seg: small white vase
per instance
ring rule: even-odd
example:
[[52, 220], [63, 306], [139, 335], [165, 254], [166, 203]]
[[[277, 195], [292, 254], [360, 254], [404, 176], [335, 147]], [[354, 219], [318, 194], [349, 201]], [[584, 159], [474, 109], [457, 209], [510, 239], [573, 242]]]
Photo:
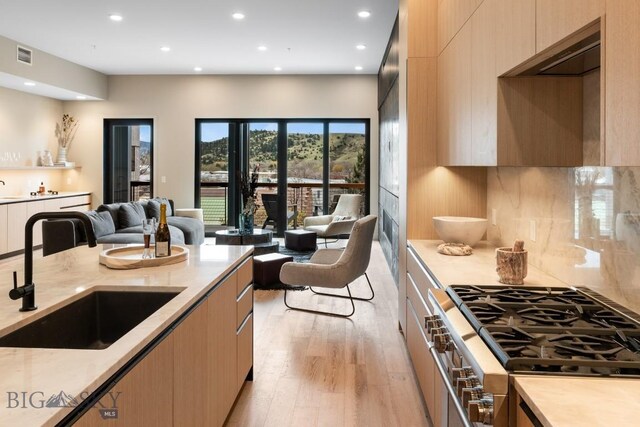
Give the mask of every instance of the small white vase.
[[58, 150], [57, 162], [59, 163], [63, 162], [67, 162], [67, 149], [66, 147], [62, 147], [60, 146]]

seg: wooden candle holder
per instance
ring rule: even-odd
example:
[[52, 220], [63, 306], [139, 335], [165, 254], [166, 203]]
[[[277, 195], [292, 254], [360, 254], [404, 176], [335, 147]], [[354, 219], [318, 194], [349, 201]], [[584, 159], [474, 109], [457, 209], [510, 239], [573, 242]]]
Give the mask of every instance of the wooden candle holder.
[[499, 282], [504, 284], [519, 285], [525, 284], [523, 280], [527, 275], [527, 250], [515, 251], [510, 247], [496, 248], [496, 258], [497, 266], [496, 271], [499, 277]]

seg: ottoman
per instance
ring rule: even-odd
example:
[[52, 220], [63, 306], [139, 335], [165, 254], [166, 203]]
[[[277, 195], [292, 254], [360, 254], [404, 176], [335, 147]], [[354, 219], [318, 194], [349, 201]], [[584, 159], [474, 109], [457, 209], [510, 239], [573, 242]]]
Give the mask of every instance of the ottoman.
[[317, 233], [313, 231], [304, 230], [303, 228], [298, 230], [289, 230], [285, 231], [285, 247], [289, 249], [302, 252], [307, 251], [316, 251], [316, 243]]
[[279, 276], [282, 265], [287, 262], [293, 262], [293, 257], [277, 253], [267, 254], [253, 257], [253, 269], [254, 283], [261, 286], [268, 286], [273, 284], [280, 283]]

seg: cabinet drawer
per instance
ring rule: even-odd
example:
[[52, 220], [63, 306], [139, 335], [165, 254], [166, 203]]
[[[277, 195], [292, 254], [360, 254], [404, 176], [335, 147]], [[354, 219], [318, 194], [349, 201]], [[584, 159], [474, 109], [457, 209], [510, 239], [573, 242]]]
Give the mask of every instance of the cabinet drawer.
[[414, 282], [424, 301], [428, 301], [428, 289], [439, 289], [442, 287], [431, 278], [429, 274], [419, 260], [417, 256], [411, 248], [409, 247], [407, 259], [407, 270], [410, 274]]
[[433, 418], [436, 410], [435, 389], [434, 379], [436, 376], [434, 363], [430, 353], [428, 344], [423, 335], [422, 320], [419, 319], [410, 301], [407, 302], [407, 345], [412, 363], [430, 416]]
[[237, 327], [239, 328], [246, 317], [253, 308], [253, 287], [250, 283], [245, 289], [237, 298], [237, 307], [236, 311], [237, 317]]
[[424, 325], [424, 317], [433, 314], [433, 308], [428, 300], [423, 299], [411, 275], [407, 273], [407, 297], [413, 306], [419, 321], [421, 325]]
[[77, 210], [82, 210], [86, 205], [90, 205], [90, 195], [84, 195], [82, 196], [75, 196], [66, 198], [62, 198], [60, 204], [60, 209]]
[[246, 261], [238, 268], [237, 273], [237, 295], [239, 296], [245, 289], [247, 285], [253, 282], [253, 257], [251, 257]]
[[245, 321], [237, 333], [237, 361], [238, 363], [237, 368], [238, 390], [242, 387], [249, 371], [253, 365], [253, 316], [251, 313]]

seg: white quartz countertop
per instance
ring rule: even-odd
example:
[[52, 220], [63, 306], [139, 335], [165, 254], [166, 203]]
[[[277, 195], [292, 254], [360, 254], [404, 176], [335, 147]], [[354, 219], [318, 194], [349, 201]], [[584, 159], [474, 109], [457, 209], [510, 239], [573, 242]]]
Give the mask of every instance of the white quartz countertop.
[[[640, 379], [599, 378], [544, 376], [533, 375], [529, 376], [518, 375], [512, 377], [515, 388], [542, 423], [546, 426], [561, 427], [595, 426], [639, 426], [638, 415], [640, 411]], [[440, 283], [445, 287], [454, 284], [499, 284], [495, 268], [495, 248], [486, 242], [480, 242], [474, 249], [473, 255], [456, 257], [439, 254], [435, 249], [443, 241], [427, 240], [412, 240], [408, 242]], [[567, 286], [567, 284], [529, 265], [528, 274], [524, 281], [526, 286]], [[626, 306], [627, 301], [618, 298], [617, 302]], [[616, 300], [616, 294], [607, 296]], [[638, 309], [632, 305], [631, 309]]]
[[0, 205], [5, 204], [17, 203], [37, 201], [44, 200], [60, 198], [72, 197], [76, 196], [87, 195], [91, 192], [84, 192], [60, 192], [56, 195], [48, 194], [40, 196], [21, 195], [15, 196], [0, 195]]
[[[450, 256], [439, 254], [436, 249], [443, 242], [439, 240], [410, 240], [409, 244], [439, 281], [442, 286], [446, 287], [453, 284], [499, 284], [496, 270], [495, 247], [490, 245], [485, 241], [479, 242], [473, 249], [473, 254], [468, 256]], [[549, 275], [534, 267], [529, 264], [527, 276], [524, 280], [525, 286], [567, 286], [567, 284]]]
[[563, 427], [576, 427], [580, 426], [601, 427], [620, 427], [640, 425], [638, 417], [640, 413], [640, 380], [634, 379], [614, 379], [569, 377], [557, 378], [534, 376], [516, 376], [513, 381], [515, 388], [544, 426]]
[[[4, 289], [0, 295], [0, 337], [93, 290], [112, 290], [140, 288], [155, 290], [174, 288], [182, 290], [177, 296], [105, 350], [0, 348], [0, 426], [21, 425], [54, 425], [70, 412], [73, 408], [37, 408], [40, 398], [45, 400], [61, 391], [72, 396], [87, 396], [103, 383], [165, 329], [222, 278], [252, 254], [253, 246], [229, 246], [203, 245], [199, 247], [189, 246], [190, 253], [187, 261], [162, 267], [127, 270], [112, 270], [98, 264], [100, 251], [113, 245], [100, 245], [94, 248], [80, 247], [44, 258], [38, 255], [34, 256], [34, 281], [36, 285], [36, 303], [39, 308], [35, 311], [24, 313], [18, 311], [22, 301], [11, 301], [7, 294], [12, 285], [12, 271], [17, 269], [20, 285], [23, 279], [23, 260], [0, 262], [0, 289]], [[15, 400], [8, 402], [9, 396], [17, 396], [21, 399], [26, 392], [26, 404], [15, 405]], [[33, 405], [27, 400], [34, 395]]]

